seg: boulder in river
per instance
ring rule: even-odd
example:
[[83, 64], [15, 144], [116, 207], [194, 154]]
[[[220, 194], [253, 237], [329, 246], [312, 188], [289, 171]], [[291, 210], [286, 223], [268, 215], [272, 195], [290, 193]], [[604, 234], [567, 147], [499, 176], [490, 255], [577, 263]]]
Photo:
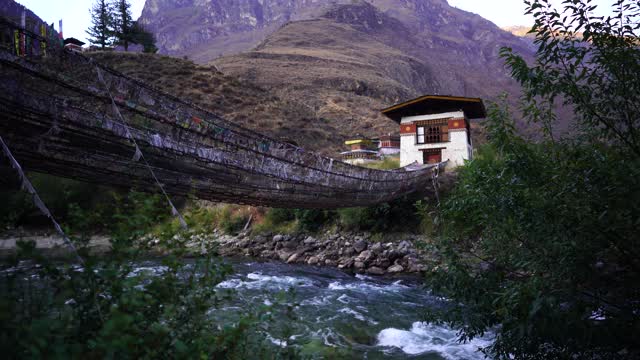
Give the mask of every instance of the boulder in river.
[[381, 268], [377, 267], [374, 266], [367, 269], [367, 273], [373, 275], [384, 275], [385, 271]]
[[373, 244], [370, 248], [371, 251], [376, 254], [380, 254], [383, 250], [383, 247], [381, 243], [377, 242], [378, 243]]
[[398, 264], [390, 266], [387, 270], [387, 272], [392, 274], [399, 273], [403, 272], [404, 271], [404, 267]]
[[359, 240], [354, 243], [353, 247], [355, 250], [355, 251], [359, 253], [363, 251], [367, 248], [368, 245], [366, 241], [362, 240]]
[[301, 256], [297, 253], [295, 253], [290, 256], [289, 257], [286, 262], [290, 264], [291, 263], [295, 263], [298, 259]]

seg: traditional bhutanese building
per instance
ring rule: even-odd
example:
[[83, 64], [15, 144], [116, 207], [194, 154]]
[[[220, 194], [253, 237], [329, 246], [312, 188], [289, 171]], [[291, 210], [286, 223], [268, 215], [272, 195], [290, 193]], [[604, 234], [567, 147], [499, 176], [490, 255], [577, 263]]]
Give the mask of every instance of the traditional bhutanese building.
[[356, 138], [345, 142], [345, 145], [350, 146], [351, 150], [346, 152], [341, 152], [342, 161], [351, 164], [361, 164], [371, 162], [379, 159], [379, 155], [374, 141], [363, 136], [359, 136]]
[[82, 52], [84, 48], [82, 48], [85, 43], [79, 40], [72, 37], [71, 37], [64, 40], [64, 48], [67, 49], [75, 51]]
[[398, 155], [400, 152], [400, 136], [388, 134], [381, 137], [373, 141], [377, 142], [378, 152], [380, 156], [387, 156]]
[[486, 111], [482, 100], [478, 98], [430, 95], [426, 95], [382, 110], [383, 114], [396, 122], [400, 125], [400, 166], [406, 166], [413, 163], [426, 164], [443, 162], [448, 160], [447, 168], [454, 168], [464, 164], [464, 160], [471, 160], [473, 156], [473, 151], [469, 119], [486, 118]]

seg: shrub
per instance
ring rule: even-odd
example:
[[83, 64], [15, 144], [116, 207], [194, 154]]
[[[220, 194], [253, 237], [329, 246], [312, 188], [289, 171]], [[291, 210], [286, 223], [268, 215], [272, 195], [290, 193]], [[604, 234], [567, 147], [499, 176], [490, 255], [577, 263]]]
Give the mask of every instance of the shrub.
[[290, 209], [278, 208], [271, 208], [266, 212], [265, 216], [266, 220], [270, 221], [274, 224], [281, 224], [287, 222], [292, 221], [296, 219], [296, 214], [295, 210]]
[[[274, 350], [262, 336], [262, 330], [268, 328], [267, 321], [273, 310], [269, 308], [245, 311], [235, 320], [222, 324], [213, 322], [209, 313], [230, 294], [218, 292], [215, 287], [230, 272], [230, 268], [214, 258], [206, 257], [187, 263], [181, 256], [185, 251], [176, 243], [166, 243], [172, 253], [161, 260], [161, 270], [153, 274], [142, 271], [134, 271], [144, 253], [134, 245], [139, 237], [151, 230], [157, 222], [166, 219], [166, 205], [157, 196], [139, 193], [131, 193], [124, 196], [116, 196], [113, 202], [118, 205], [112, 220], [112, 252], [106, 256], [90, 257], [84, 249], [84, 242], [74, 239], [84, 257], [83, 265], [51, 263], [33, 252], [34, 244], [21, 244], [19, 255], [0, 268], [0, 289], [3, 295], [0, 299], [0, 351], [8, 358], [211, 358], [242, 359], [250, 357], [269, 358], [291, 357], [295, 355], [293, 349]], [[33, 267], [17, 266], [21, 260], [29, 260], [38, 265]], [[78, 216], [82, 217], [81, 210], [77, 207]]]
[[303, 231], [312, 232], [316, 232], [325, 225], [334, 217], [334, 213], [330, 211], [325, 210], [309, 209], [299, 209], [295, 211], [295, 212], [298, 223], [299, 230]]
[[379, 161], [366, 164], [365, 163], [365, 167], [374, 169], [383, 170], [391, 170], [400, 168], [400, 161], [398, 157], [386, 157]]

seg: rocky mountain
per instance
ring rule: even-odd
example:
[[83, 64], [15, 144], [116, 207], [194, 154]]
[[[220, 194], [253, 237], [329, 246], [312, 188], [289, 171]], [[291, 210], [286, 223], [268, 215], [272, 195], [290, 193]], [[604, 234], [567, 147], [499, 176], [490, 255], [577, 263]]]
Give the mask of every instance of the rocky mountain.
[[450, 7], [444, 1], [419, 2], [421, 15], [407, 21], [401, 21], [402, 16], [367, 2], [333, 6], [316, 19], [289, 22], [250, 51], [220, 58], [213, 61], [224, 73], [237, 76], [271, 90], [284, 98], [298, 99], [314, 109], [317, 115], [350, 136], [359, 132], [371, 136], [397, 131], [397, 125], [381, 115], [378, 109], [424, 94], [451, 94], [493, 99], [504, 91], [513, 93], [516, 100], [519, 88], [510, 77], [499, 56], [500, 46], [509, 46], [525, 54], [531, 53], [528, 46], [518, 38], [499, 29], [491, 23], [479, 17]]
[[320, 14], [336, 0], [147, 0], [139, 20], [147, 29], [156, 35], [158, 48], [161, 53], [172, 55], [186, 55], [199, 62], [206, 62], [222, 55], [234, 54], [252, 48], [284, 24], [290, 21], [308, 19]]
[[317, 121], [339, 129], [335, 141], [360, 133], [373, 136], [397, 131], [397, 125], [380, 115], [378, 110], [391, 104], [427, 93], [474, 96], [492, 99], [503, 92], [511, 92], [516, 99], [519, 88], [510, 77], [499, 56], [501, 46], [508, 46], [521, 53], [532, 54], [528, 43], [477, 15], [449, 6], [445, 0], [148, 0], [140, 20], [157, 35], [160, 52], [188, 57], [202, 63], [212, 61], [225, 73], [256, 84], [282, 98], [297, 101], [314, 113]]

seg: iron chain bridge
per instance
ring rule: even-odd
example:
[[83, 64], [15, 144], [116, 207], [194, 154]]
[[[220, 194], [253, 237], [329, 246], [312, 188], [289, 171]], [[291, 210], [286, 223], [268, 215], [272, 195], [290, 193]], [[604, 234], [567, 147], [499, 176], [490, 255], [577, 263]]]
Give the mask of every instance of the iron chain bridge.
[[0, 135], [6, 157], [11, 157], [26, 170], [46, 173], [90, 182], [136, 188], [147, 191], [161, 191], [166, 195], [190, 195], [207, 200], [272, 207], [303, 208], [331, 208], [365, 206], [389, 201], [417, 191], [428, 191], [434, 187], [433, 176], [442, 165], [417, 166], [388, 171], [369, 169], [344, 163], [271, 138], [228, 121], [186, 99], [176, 97], [101, 64], [77, 52], [65, 50], [50, 28], [37, 33], [30, 31], [6, 19], [0, 18]]

